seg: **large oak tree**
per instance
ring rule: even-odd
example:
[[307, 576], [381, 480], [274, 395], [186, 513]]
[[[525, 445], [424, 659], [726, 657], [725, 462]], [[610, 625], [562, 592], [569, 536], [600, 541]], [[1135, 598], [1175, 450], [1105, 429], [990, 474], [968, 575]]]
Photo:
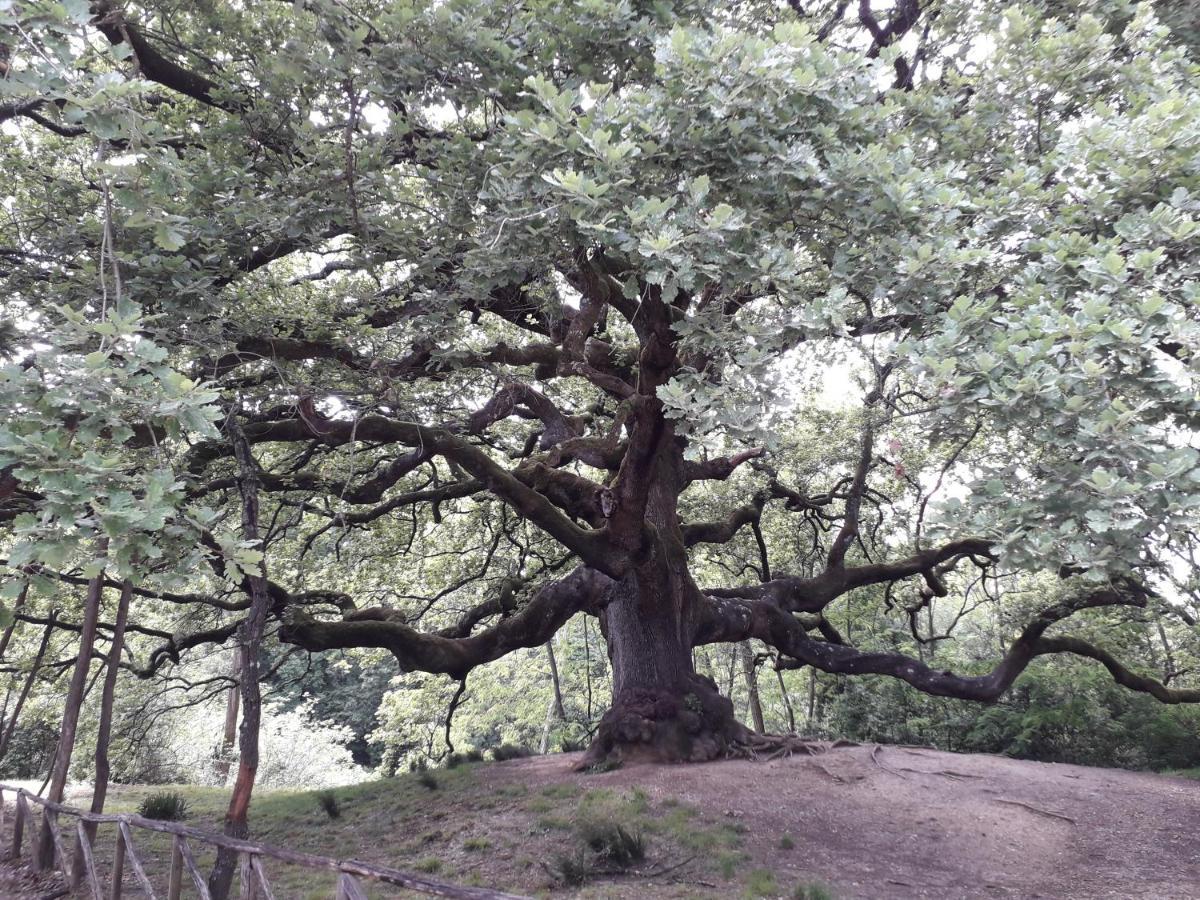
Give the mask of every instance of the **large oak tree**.
[[[403, 668], [459, 678], [517, 648], [542, 645], [575, 614], [598, 616], [613, 666], [613, 703], [587, 756], [704, 760], [757, 747], [711, 681], [695, 673], [692, 649], [705, 643], [761, 641], [779, 666], [892, 676], [931, 694], [993, 701], [1036, 656], [1066, 652], [1094, 660], [1123, 685], [1170, 703], [1200, 701], [1200, 688], [1153, 679], [1070, 627], [1169, 617], [1193, 627], [1200, 460], [1196, 450], [1200, 215], [1200, 93], [1186, 4], [1163, 7], [1164, 27], [1149, 3], [1047, 0], [1004, 7], [988, 0], [753, 2], [306, 0], [248, 3], [0, 2], [0, 143], [4, 180], [0, 273], [5, 313], [0, 489], [11, 585], [133, 580], [130, 633], [137, 637], [137, 606], [178, 607], [178, 624], [136, 669], [145, 675], [266, 615], [279, 640], [305, 649], [386, 648]], [[1038, 592], [993, 668], [956, 674], [892, 649], [853, 646], [825, 615], [838, 603], [883, 602], [913, 622], [942, 598], [1012, 577]], [[441, 522], [465, 517], [487, 536], [475, 553], [440, 564], [441, 585], [414, 597], [394, 588], [440, 555]]]

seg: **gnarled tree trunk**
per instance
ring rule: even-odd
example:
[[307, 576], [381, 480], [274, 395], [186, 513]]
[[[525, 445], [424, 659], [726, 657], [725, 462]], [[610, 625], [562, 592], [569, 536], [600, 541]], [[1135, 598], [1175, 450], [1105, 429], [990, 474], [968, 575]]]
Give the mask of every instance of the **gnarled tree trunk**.
[[612, 666], [613, 702], [580, 766], [589, 767], [607, 761], [645, 760], [663, 762], [703, 761], [723, 757], [747, 732], [735, 717], [733, 705], [710, 679], [695, 672], [692, 655], [694, 627], [702, 596], [691, 577], [677, 510], [677, 499], [682, 487], [681, 456], [674, 442], [661, 449], [646, 508], [646, 519], [655, 529], [654, 551], [628, 575], [608, 588], [613, 592], [599, 617]]

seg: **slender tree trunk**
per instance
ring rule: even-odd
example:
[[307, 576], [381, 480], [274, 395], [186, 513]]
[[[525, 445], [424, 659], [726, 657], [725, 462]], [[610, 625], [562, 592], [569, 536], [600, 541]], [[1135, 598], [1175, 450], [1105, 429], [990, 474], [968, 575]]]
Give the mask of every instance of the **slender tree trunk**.
[[810, 667], [808, 673], [809, 678], [808, 687], [808, 697], [806, 723], [806, 731], [810, 734], [812, 733], [815, 713], [816, 697], [816, 671]]
[[748, 703], [755, 731], [759, 734], [765, 734], [765, 723], [757, 679], [757, 668], [754, 662], [754, 657], [749, 641], [743, 641], [738, 644], [748, 695]]
[[235, 647], [232, 656], [232, 675], [235, 683], [228, 689], [226, 708], [220, 754], [220, 758], [217, 763], [216, 770], [223, 786], [227, 783], [237, 731], [240, 695], [241, 654], [239, 648]]
[[[239, 734], [239, 764], [223, 828], [225, 835], [241, 839], [249, 836], [248, 815], [259, 759], [259, 732], [261, 716], [261, 697], [259, 683], [259, 658], [265, 623], [270, 604], [264, 558], [260, 574], [245, 575], [252, 603], [247, 618], [239, 628], [241, 670], [240, 677], [242, 719]], [[259, 540], [258, 517], [258, 482], [256, 465], [244, 435], [231, 415], [229, 429], [239, 467], [239, 487], [242, 497], [242, 529], [245, 540], [255, 542]], [[237, 852], [220, 847], [209, 880], [209, 889], [214, 900], [224, 900], [228, 897], [237, 861]]]
[[1163, 683], [1167, 684], [1175, 677], [1177, 672], [1171, 646], [1162, 622], [1157, 622], [1157, 629], [1163, 648], [1165, 655], [1165, 659]]
[[29, 672], [15, 705], [11, 716], [7, 721], [4, 731], [0, 738], [0, 759], [4, 758], [11, 742], [22, 709], [39, 672], [56, 624], [56, 612], [52, 610], [49, 617], [39, 648], [36, 653]]
[[[85, 601], [84, 615], [81, 627], [79, 649], [65, 702], [58, 743], [50, 775], [47, 799], [56, 803], [62, 802], [72, 757], [77, 729], [92, 656], [103, 593], [104, 573], [102, 572], [90, 580]], [[53, 866], [55, 851], [48, 821], [43, 819], [38, 848], [38, 868], [45, 869]], [[107, 553], [108, 540], [102, 537], [96, 544], [97, 555], [102, 556]]]
[[[109, 751], [116, 684], [119, 670], [129, 606], [132, 596], [132, 582], [127, 578], [123, 583], [119, 598], [110, 650], [106, 664], [94, 758], [95, 762], [95, 773], [93, 794], [90, 807], [92, 813], [103, 813], [111, 774]], [[96, 823], [83, 823], [89, 844], [95, 843]], [[83, 871], [78, 865], [72, 870], [72, 885], [77, 888], [81, 882]], [[80, 859], [80, 838], [76, 833], [74, 859]]]
[[552, 685], [552, 695], [549, 703], [540, 746], [540, 754], [548, 753], [549, 741], [553, 720], [565, 721], [566, 716], [563, 701], [559, 674], [553, 647], [552, 639], [545, 644]]
[[796, 731], [796, 726], [794, 709], [780, 668], [775, 671], [787, 717], [789, 733], [794, 734]]

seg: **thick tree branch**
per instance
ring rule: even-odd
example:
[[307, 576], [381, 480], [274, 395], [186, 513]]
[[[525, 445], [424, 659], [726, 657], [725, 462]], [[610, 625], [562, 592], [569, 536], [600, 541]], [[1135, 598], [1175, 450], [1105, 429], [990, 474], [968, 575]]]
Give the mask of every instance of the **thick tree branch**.
[[517, 648], [539, 646], [547, 640], [573, 615], [582, 610], [597, 611], [608, 595], [609, 579], [589, 567], [580, 566], [564, 578], [546, 585], [520, 610], [478, 634], [461, 638], [421, 632], [403, 623], [388, 619], [382, 610], [374, 621], [363, 617], [335, 622], [319, 621], [300, 611], [291, 611], [280, 633], [280, 639], [312, 651], [358, 647], [377, 647], [391, 651], [404, 670], [446, 674], [460, 680], [478, 666], [499, 658]]

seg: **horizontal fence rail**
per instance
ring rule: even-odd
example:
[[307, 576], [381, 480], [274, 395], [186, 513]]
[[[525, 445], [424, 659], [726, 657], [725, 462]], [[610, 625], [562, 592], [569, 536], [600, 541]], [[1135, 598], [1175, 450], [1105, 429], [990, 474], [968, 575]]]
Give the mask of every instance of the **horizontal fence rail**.
[[[239, 855], [238, 885], [240, 900], [275, 900], [262, 860], [268, 858], [294, 865], [336, 873], [335, 900], [366, 900], [367, 895], [359, 880], [374, 881], [428, 895], [468, 900], [526, 900], [520, 896], [479, 887], [461, 886], [392, 868], [354, 860], [342, 860], [265, 845], [171, 822], [150, 819], [134, 814], [98, 814], [52, 802], [22, 788], [0, 783], [0, 842], [4, 837], [7, 820], [6, 793], [15, 797], [9, 860], [20, 860], [25, 845], [35, 872], [50, 868], [61, 872], [72, 889], [85, 886], [93, 900], [121, 900], [125, 867], [131, 870], [141, 892], [149, 900], [158, 900], [158, 895], [135, 848], [134, 828], [172, 835], [171, 865], [165, 900], [180, 900], [185, 880], [190, 881], [199, 900], [212, 900], [207, 885], [188, 840], [234, 851]], [[106, 894], [95, 864], [93, 840], [98, 825], [115, 825], [117, 830], [110, 888]], [[74, 818], [76, 827], [66, 830], [66, 838], [74, 845], [74, 852], [68, 855], [59, 816]], [[42, 829], [40, 834], [31, 805], [41, 807]], [[43, 849], [43, 840], [49, 840], [51, 846]]]

